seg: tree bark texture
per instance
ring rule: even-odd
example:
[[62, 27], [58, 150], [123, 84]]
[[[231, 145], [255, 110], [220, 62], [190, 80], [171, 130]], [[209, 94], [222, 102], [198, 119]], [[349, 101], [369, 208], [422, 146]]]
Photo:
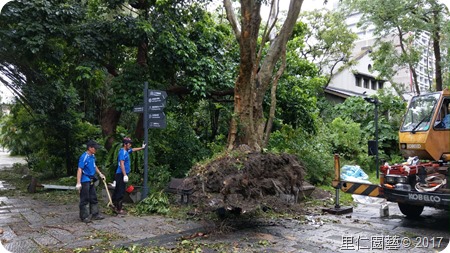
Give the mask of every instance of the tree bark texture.
[[[148, 57], [147, 58], [148, 52], [148, 39], [146, 38], [142, 40], [138, 46], [137, 61], [137, 65], [138, 63], [139, 67], [146, 68], [148, 67], [147, 63]], [[144, 120], [143, 115], [144, 117], [143, 113], [139, 115], [139, 117], [138, 122], [136, 126], [135, 134], [136, 138], [141, 139], [145, 138], [144, 137], [145, 131], [149, 131], [148, 130], [146, 126], [144, 128], [143, 124]]]
[[440, 25], [440, 7], [435, 1], [433, 4], [433, 19], [435, 27], [433, 30], [433, 33], [432, 37], [433, 41], [433, 48], [435, 59], [435, 70], [436, 90], [440, 92], [443, 88], [442, 68], [441, 64], [442, 64], [441, 56], [440, 41], [441, 40], [440, 36], [441, 32]]
[[111, 108], [107, 108], [103, 109], [101, 116], [101, 123], [102, 135], [106, 137], [107, 137], [106, 143], [105, 144], [105, 148], [109, 151], [114, 142], [114, 134], [116, 133], [116, 129], [119, 121], [120, 120], [121, 112], [116, 110], [115, 108], [109, 107]]
[[[264, 131], [266, 124], [263, 108], [263, 99], [271, 84], [275, 67], [281, 56], [285, 53], [286, 45], [291, 35], [299, 14], [303, 0], [291, 0], [287, 16], [285, 21], [276, 37], [272, 40], [266, 55], [262, 58], [257, 56], [258, 48], [266, 45], [258, 45], [258, 38], [261, 22], [260, 9], [261, 11], [261, 1], [255, 0], [240, 0], [241, 6], [240, 28], [237, 23], [237, 19], [231, 6], [231, 0], [224, 0], [224, 5], [227, 13], [227, 17], [234, 31], [235, 35], [240, 47], [240, 64], [238, 76], [235, 84], [234, 97], [234, 114], [231, 121], [228, 139], [228, 149], [232, 149], [237, 147], [242, 144], [248, 145], [254, 151], [260, 151], [264, 146]], [[270, 28], [266, 32], [271, 33]]]
[[[408, 61], [408, 66], [412, 74], [413, 83], [416, 95], [420, 95], [420, 88], [418, 84], [417, 75], [416, 69], [410, 61]], [[399, 27], [397, 25], [398, 36], [399, 34], [399, 40], [401, 51], [403, 54], [407, 55], [407, 52], [404, 43], [403, 34], [403, 30]]]

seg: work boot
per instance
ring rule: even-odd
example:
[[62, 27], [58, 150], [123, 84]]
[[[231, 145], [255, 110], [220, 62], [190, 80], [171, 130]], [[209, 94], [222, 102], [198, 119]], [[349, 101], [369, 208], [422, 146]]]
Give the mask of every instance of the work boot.
[[90, 204], [90, 211], [92, 215], [92, 219], [95, 220], [101, 220], [105, 218], [100, 214], [98, 206], [98, 204]]
[[113, 202], [113, 205], [110, 206], [112, 211], [114, 212], [112, 213], [118, 214], [118, 205], [119, 205], [117, 201]]
[[94, 220], [101, 220], [105, 218], [105, 217], [100, 214], [96, 214], [98, 215], [93, 215], [92, 218]]
[[90, 218], [88, 217], [89, 218], [85, 218], [81, 220], [83, 222], [87, 224], [87, 223], [91, 223], [92, 222]]
[[123, 208], [123, 201], [119, 201], [115, 203], [113, 210], [114, 213], [117, 214], [125, 215], [126, 213], [125, 209], [124, 211]]
[[90, 214], [89, 207], [88, 205], [83, 205], [85, 206], [80, 206], [80, 211], [79, 216], [80, 214], [80, 219], [82, 222], [89, 223], [90, 221], [90, 216], [89, 218]]

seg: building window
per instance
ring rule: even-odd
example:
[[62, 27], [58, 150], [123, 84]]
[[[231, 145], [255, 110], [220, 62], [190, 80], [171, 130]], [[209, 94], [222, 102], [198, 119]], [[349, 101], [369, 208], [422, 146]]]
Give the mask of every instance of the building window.
[[376, 80], [375, 77], [357, 73], [354, 74], [355, 78], [355, 86], [373, 90], [383, 89], [385, 80]]
[[361, 77], [359, 76], [355, 76], [355, 84], [357, 87], [361, 87]]
[[364, 88], [369, 89], [369, 84], [370, 80], [366, 78], [364, 78]]
[[371, 82], [371, 89], [373, 90], [377, 90], [377, 81], [375, 80], [371, 80], [370, 84]]

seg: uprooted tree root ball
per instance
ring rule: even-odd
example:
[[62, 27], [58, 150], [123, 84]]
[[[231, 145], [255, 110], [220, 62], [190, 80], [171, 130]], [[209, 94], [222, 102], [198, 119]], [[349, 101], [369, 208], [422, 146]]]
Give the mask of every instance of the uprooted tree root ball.
[[[192, 169], [188, 178], [184, 180], [184, 188], [188, 188], [192, 189], [192, 194], [190, 198], [190, 202], [205, 209], [216, 210], [219, 208], [226, 208], [229, 210], [238, 210], [243, 212], [252, 211], [257, 208], [268, 209], [272, 209], [278, 211], [287, 211], [293, 208], [305, 195], [309, 195], [314, 188], [308, 183], [304, 181], [305, 173], [305, 169], [300, 163], [294, 155], [286, 154], [256, 153], [241, 153], [232, 155], [228, 154], [212, 161], [210, 163], [196, 166]], [[305, 185], [309, 186], [307, 191]]]

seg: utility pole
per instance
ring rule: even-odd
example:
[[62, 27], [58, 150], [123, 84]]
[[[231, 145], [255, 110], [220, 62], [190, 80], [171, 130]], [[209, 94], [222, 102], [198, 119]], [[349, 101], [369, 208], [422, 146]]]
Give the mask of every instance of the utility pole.
[[374, 109], [374, 114], [375, 134], [375, 146], [370, 145], [370, 140], [369, 143], [369, 153], [370, 155], [374, 155], [376, 156], [375, 161], [376, 159], [376, 172], [377, 180], [379, 177], [379, 163], [378, 144], [378, 108], [380, 103], [378, 99], [376, 98], [366, 97], [363, 99], [367, 102], [374, 104], [375, 108]]

